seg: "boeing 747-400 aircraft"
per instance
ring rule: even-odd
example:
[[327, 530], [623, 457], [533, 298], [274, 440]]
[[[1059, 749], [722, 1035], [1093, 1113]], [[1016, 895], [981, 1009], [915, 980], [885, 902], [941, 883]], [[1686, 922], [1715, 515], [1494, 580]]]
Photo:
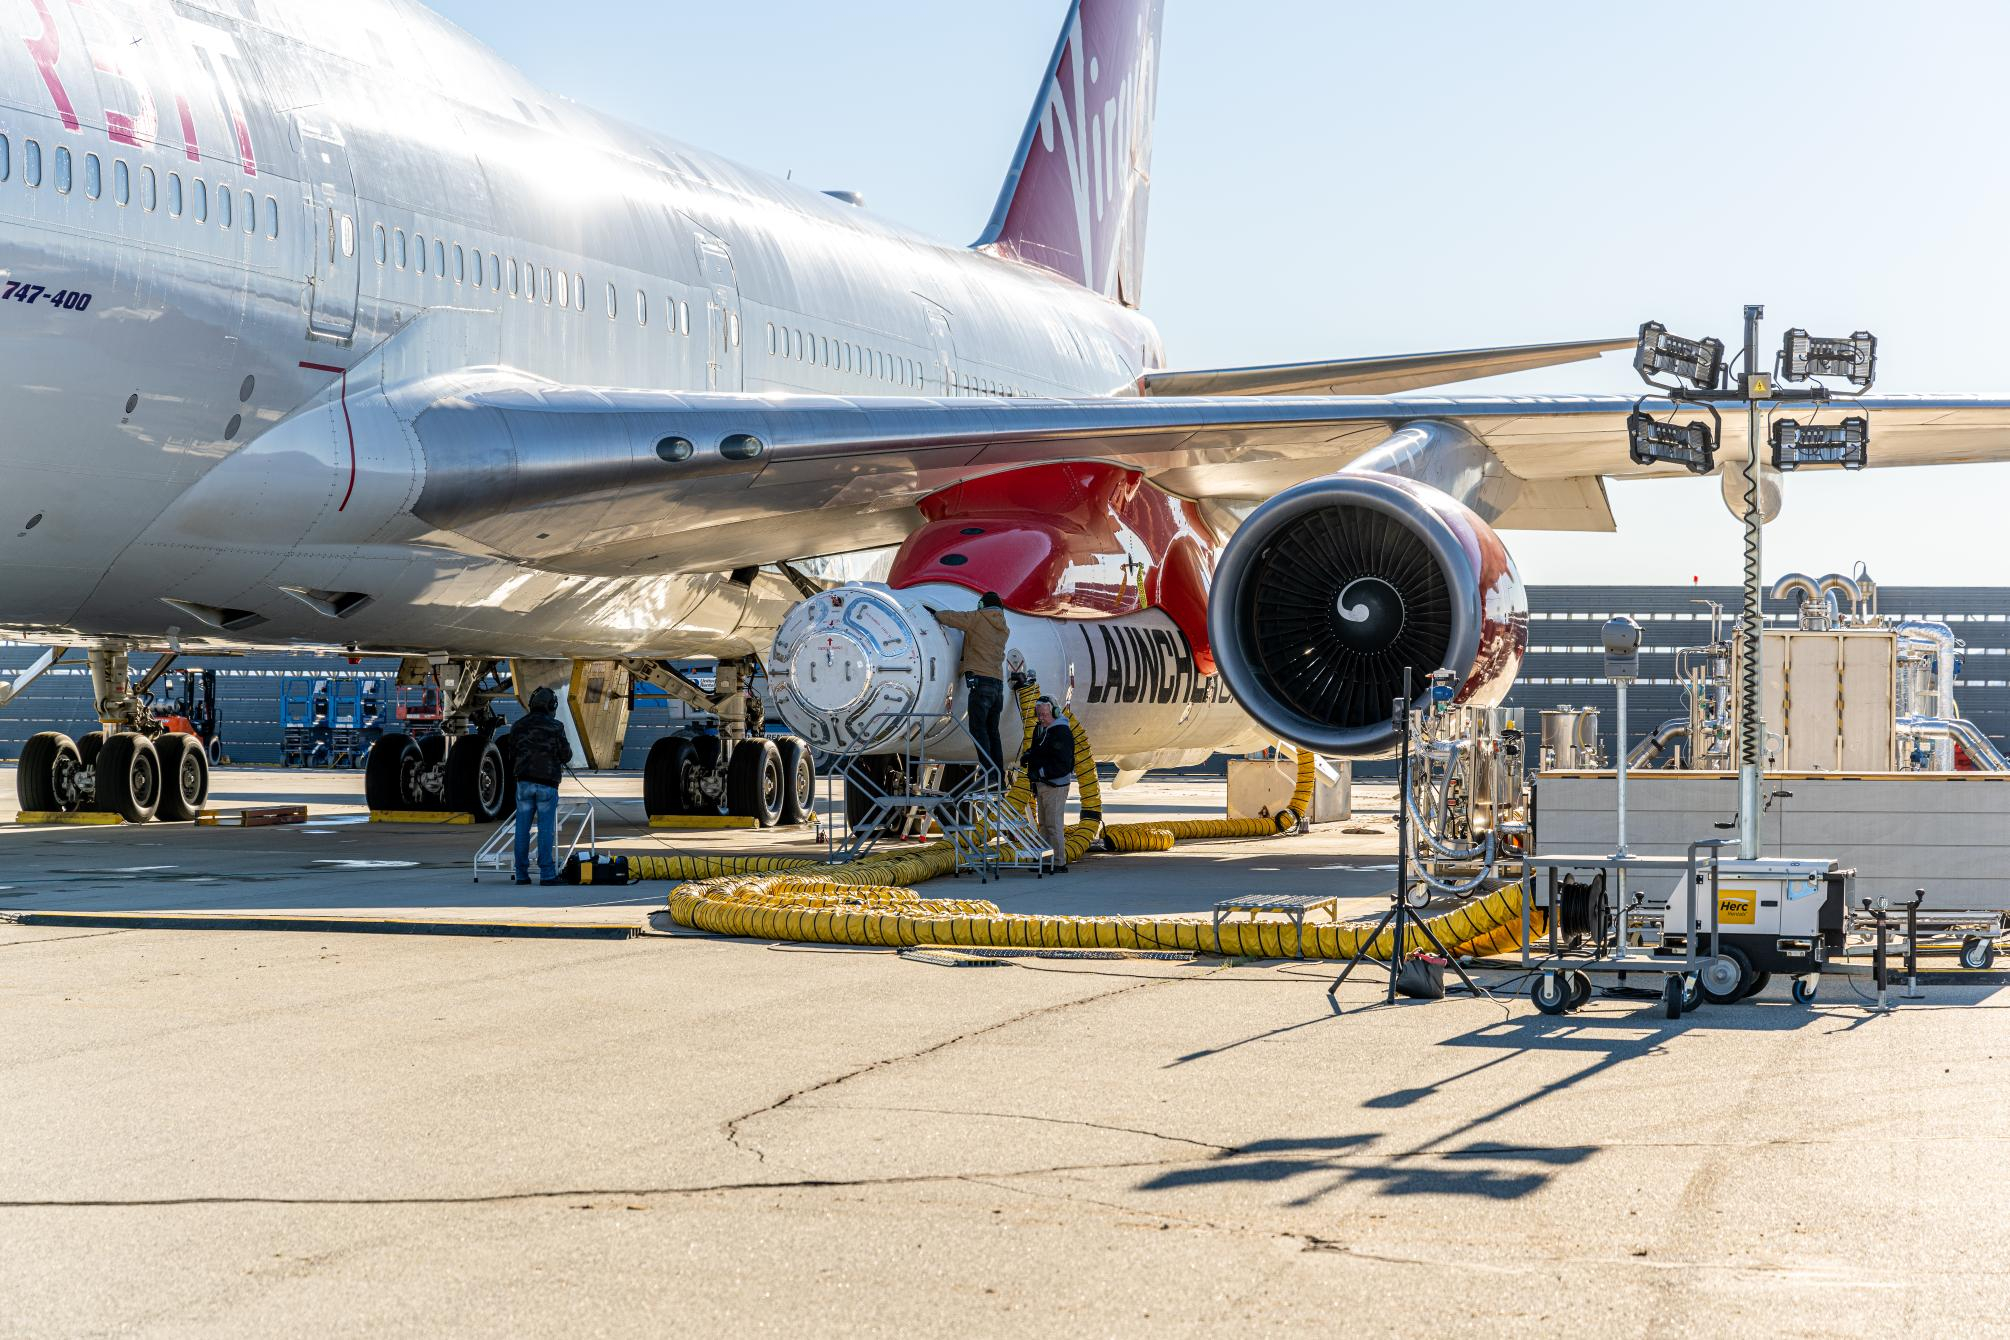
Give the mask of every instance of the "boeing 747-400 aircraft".
[[[918, 237], [844, 199], [799, 187], [554, 98], [413, 0], [0, 0], [0, 631], [51, 647], [0, 703], [65, 654], [88, 656], [103, 730], [34, 738], [20, 760], [25, 810], [112, 809], [131, 819], [192, 817], [208, 787], [202, 752], [155, 720], [146, 690], [167, 657], [198, 648], [317, 646], [405, 657], [405, 677], [439, 684], [449, 729], [425, 744], [388, 735], [371, 755], [366, 788], [379, 809], [454, 808], [492, 819], [508, 804], [507, 737], [491, 704], [544, 683], [561, 688], [592, 762], [614, 756], [627, 681], [646, 679], [716, 714], [719, 726], [659, 745], [647, 771], [651, 812], [801, 813], [810, 763], [800, 737], [768, 733], [746, 685], [799, 598], [819, 611], [777, 647], [772, 668], [841, 747], [869, 736], [856, 714], [888, 685], [948, 682], [907, 655], [926, 640], [920, 595], [941, 604], [995, 589], [1077, 700], [1141, 709], [1103, 741], [1124, 767], [1171, 761], [1281, 733], [1337, 753], [1384, 748], [1401, 671], [1454, 670], [1462, 701], [1496, 701], [1517, 672], [1526, 604], [1498, 528], [1608, 528], [1603, 477], [1631, 474], [1621, 399], [1388, 398], [1393, 393], [1592, 357], [1631, 339], [1254, 368], [1175, 370], [1141, 309], [1163, 0], [1073, 0], [988, 228], [970, 247]], [[1998, 458], [2010, 444], [2005, 401], [1866, 399], [1886, 465]], [[885, 582], [831, 607], [827, 559], [893, 548]], [[692, 657], [719, 662], [709, 685], [669, 664]], [[135, 679], [136, 653], [164, 659]]]

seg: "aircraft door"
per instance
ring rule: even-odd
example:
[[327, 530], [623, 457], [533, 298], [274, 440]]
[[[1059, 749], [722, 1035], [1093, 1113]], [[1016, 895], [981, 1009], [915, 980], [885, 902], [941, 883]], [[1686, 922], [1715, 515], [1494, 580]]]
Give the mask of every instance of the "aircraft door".
[[707, 361], [706, 390], [737, 391], [743, 389], [743, 356], [740, 305], [735, 274], [730, 252], [723, 242], [702, 234], [697, 240], [698, 256], [702, 280], [707, 289]]
[[346, 146], [330, 135], [302, 126], [300, 132], [309, 198], [309, 237], [314, 240], [309, 313], [309, 337], [345, 344], [354, 340], [360, 277], [358, 225], [356, 214], [354, 181]]
[[936, 395], [946, 396], [951, 394], [956, 360], [956, 353], [947, 311], [927, 299], [923, 299], [932, 344], [936, 355], [932, 376]]

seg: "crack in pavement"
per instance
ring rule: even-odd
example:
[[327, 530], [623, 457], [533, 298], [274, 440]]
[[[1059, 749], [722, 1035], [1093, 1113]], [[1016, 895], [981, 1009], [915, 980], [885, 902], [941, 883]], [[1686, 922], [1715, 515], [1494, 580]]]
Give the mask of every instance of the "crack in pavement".
[[838, 1112], [850, 1111], [925, 1114], [998, 1119], [1070, 1126], [1116, 1133], [1131, 1134], [1173, 1143], [1190, 1145], [1226, 1158], [1239, 1153], [1237, 1147], [1144, 1129], [1067, 1118], [1007, 1112], [880, 1105], [820, 1104], [811, 1110]]
[[868, 1074], [896, 1065], [926, 1057], [960, 1044], [1034, 1019], [1161, 985], [1168, 980], [1200, 980], [1149, 978], [1116, 989], [1036, 1008], [953, 1036], [908, 1053], [878, 1059], [841, 1074], [790, 1092], [772, 1103], [730, 1119], [723, 1124], [722, 1130], [728, 1146], [753, 1155], [759, 1163], [767, 1163], [766, 1153], [760, 1147], [742, 1142], [741, 1130], [749, 1122], [774, 1113], [805, 1097], [837, 1087]]
[[1101, 1171], [1125, 1171], [1175, 1166], [1191, 1159], [1167, 1158], [1074, 1164], [992, 1172], [895, 1175], [865, 1178], [814, 1178], [716, 1183], [687, 1186], [558, 1189], [464, 1195], [359, 1197], [206, 1196], [135, 1198], [0, 1200], [0, 1209], [104, 1209], [224, 1206], [407, 1207], [493, 1205], [571, 1199], [649, 1199], [751, 1191], [838, 1189], [935, 1184], [986, 1178], [1002, 1179]]

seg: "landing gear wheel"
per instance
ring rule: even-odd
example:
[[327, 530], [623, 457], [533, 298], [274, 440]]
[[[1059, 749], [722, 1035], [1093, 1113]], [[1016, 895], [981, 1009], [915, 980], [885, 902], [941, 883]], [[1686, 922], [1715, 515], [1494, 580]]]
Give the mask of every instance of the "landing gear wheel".
[[774, 827], [779, 820], [783, 804], [784, 782], [779, 753], [772, 742], [761, 737], [741, 741], [734, 749], [729, 760], [727, 784], [728, 813], [737, 816], [754, 818], [762, 828]]
[[1807, 1005], [1814, 1003], [1818, 993], [1820, 980], [1819, 974], [1808, 974], [1794, 978], [1791, 990], [1793, 1000], [1798, 1004]]
[[1587, 973], [1575, 971], [1568, 974], [1568, 994], [1567, 1011], [1573, 1013], [1581, 1009], [1590, 999], [1593, 989], [1592, 982]]
[[1671, 973], [1666, 976], [1663, 991], [1663, 1009], [1665, 1018], [1672, 1020], [1679, 1019], [1684, 1011], [1683, 1002], [1684, 993], [1683, 980], [1680, 974]]
[[22, 811], [71, 812], [80, 808], [83, 800], [79, 776], [83, 767], [77, 744], [60, 732], [43, 732], [35, 735], [25, 742], [18, 759], [17, 794]]
[[1996, 956], [1996, 947], [1993, 941], [1978, 937], [1972, 937], [1964, 942], [1960, 955], [1960, 962], [1963, 968], [1974, 970], [1986, 970], [1992, 967]]
[[428, 767], [443, 763], [448, 752], [449, 738], [441, 731], [427, 735], [419, 740], [418, 744], [423, 764]]
[[88, 732], [76, 740], [76, 748], [84, 767], [93, 767], [107, 737], [106, 731], [99, 730]]
[[1771, 972], [1760, 972], [1755, 974], [1741, 996], [1740, 999], [1750, 999], [1763, 992], [1770, 983], [1772, 976]]
[[1703, 997], [1716, 1004], [1734, 1003], [1748, 994], [1754, 975], [1749, 956], [1736, 946], [1722, 946], [1719, 956], [1703, 967], [1697, 978]]
[[685, 778], [696, 759], [690, 739], [682, 736], [666, 736], [652, 744], [644, 766], [644, 805], [647, 816], [681, 816], [693, 813]]
[[422, 762], [419, 746], [409, 735], [399, 732], [385, 734], [370, 751], [365, 766], [365, 792], [368, 809], [377, 812], [419, 809], [422, 803], [417, 793], [416, 776]]
[[784, 736], [774, 740], [784, 784], [780, 817], [780, 824], [792, 826], [808, 822], [814, 816], [815, 796], [815, 771], [811, 750], [805, 741], [797, 737]]
[[506, 770], [501, 750], [491, 735], [479, 733], [460, 738], [446, 757], [446, 798], [448, 809], [467, 813], [478, 824], [492, 824], [502, 817]]
[[1568, 1010], [1571, 991], [1563, 973], [1545, 972], [1538, 975], [1530, 990], [1531, 1000], [1540, 1012], [1547, 1015], [1562, 1015]]
[[514, 740], [510, 734], [506, 733], [494, 738], [501, 755], [503, 770], [502, 813], [506, 817], [514, 814], [517, 800], [517, 781], [514, 769]]
[[162, 785], [156, 817], [165, 822], [192, 822], [197, 819], [206, 800], [209, 786], [208, 760], [203, 744], [197, 737], [175, 732], [160, 737], [153, 743], [158, 756]]
[[118, 814], [130, 823], [143, 824], [155, 818], [161, 800], [162, 784], [161, 759], [152, 741], [134, 732], [120, 732], [108, 736], [99, 754], [96, 766], [96, 803], [98, 809]]

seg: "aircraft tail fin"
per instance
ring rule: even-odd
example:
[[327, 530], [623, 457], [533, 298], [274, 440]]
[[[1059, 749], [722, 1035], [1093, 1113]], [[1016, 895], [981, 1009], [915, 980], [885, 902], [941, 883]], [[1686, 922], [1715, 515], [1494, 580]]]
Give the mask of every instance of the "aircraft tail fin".
[[1074, 0], [989, 226], [976, 246], [1013, 259], [1043, 267], [1129, 306], [1139, 305], [1150, 188], [1150, 169], [1164, 0]]

